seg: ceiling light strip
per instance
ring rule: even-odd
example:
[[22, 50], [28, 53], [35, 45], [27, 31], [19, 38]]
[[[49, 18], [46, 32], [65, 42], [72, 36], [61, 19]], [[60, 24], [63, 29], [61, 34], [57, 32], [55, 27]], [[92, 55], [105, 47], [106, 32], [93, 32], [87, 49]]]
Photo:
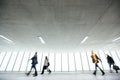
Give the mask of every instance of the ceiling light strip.
[[13, 43], [13, 41], [9, 39], [2, 35], [0, 35], [0, 37], [12, 43]]
[[83, 43], [88, 39], [88, 36], [87, 36], [80, 42]]
[[45, 44], [45, 42], [42, 37], [38, 37], [42, 44]]
[[115, 39], [112, 41], [114, 42], [120, 39], [120, 37], [119, 37]]

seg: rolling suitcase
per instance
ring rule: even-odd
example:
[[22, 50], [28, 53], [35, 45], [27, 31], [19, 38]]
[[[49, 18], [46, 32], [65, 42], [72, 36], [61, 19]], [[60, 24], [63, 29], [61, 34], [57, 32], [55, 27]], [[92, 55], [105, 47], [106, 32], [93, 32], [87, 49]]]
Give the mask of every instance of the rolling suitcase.
[[119, 70], [120, 69], [119, 66], [115, 65], [113, 67], [114, 70]]

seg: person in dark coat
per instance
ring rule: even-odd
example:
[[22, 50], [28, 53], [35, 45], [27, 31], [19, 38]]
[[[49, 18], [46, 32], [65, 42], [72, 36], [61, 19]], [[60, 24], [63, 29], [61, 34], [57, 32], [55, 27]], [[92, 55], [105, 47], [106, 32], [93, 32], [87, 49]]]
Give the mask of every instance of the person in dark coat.
[[109, 65], [110, 71], [110, 73], [112, 73], [111, 66], [113, 66], [113, 69], [115, 69], [116, 72], [117, 73], [118, 73], [118, 69], [116, 69], [114, 67], [116, 67], [115, 63], [112, 57], [107, 54], [106, 53], [107, 57], [107, 61]]
[[48, 68], [50, 64], [48, 59], [46, 55], [45, 58], [43, 68], [41, 74], [44, 74], [44, 70], [47, 69], [48, 72], [51, 73], [51, 70]]
[[32, 64], [31, 62], [32, 65], [30, 70], [27, 74], [27, 76], [30, 74], [32, 69], [34, 68], [35, 72], [33, 75], [33, 76], [37, 76], [38, 74], [37, 73], [36, 64], [38, 64], [37, 57], [37, 52], [35, 52], [35, 55], [29, 60], [32, 60]]
[[100, 58], [92, 51], [92, 55], [91, 56], [93, 63], [95, 63], [95, 69], [93, 73], [95, 76], [96, 74], [97, 70], [97, 66], [99, 68], [102, 73], [103, 76], [105, 73], [98, 65], [99, 61], [101, 61], [102, 62]]

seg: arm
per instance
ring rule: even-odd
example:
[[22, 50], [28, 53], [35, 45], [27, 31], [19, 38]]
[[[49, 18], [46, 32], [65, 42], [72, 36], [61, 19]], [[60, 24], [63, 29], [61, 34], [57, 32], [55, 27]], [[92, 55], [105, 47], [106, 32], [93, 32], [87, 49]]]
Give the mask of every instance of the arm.
[[96, 55], [99, 61], [102, 62], [102, 60]]
[[103, 61], [96, 55], [96, 58], [101, 62]]

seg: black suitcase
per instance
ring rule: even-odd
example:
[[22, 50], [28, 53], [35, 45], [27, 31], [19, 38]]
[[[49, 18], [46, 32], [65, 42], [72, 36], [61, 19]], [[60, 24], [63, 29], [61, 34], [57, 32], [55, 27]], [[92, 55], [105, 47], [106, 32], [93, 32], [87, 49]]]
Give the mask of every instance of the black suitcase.
[[114, 65], [113, 68], [115, 70], [119, 70], [120, 68], [116, 65]]

